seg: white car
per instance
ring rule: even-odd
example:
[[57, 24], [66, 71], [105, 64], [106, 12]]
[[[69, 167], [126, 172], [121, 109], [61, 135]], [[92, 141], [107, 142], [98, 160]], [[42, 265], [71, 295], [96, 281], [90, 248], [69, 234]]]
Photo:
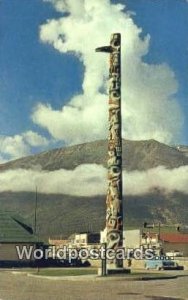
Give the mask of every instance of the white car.
[[178, 250], [173, 250], [169, 252], [166, 252], [166, 256], [171, 257], [183, 257], [183, 252], [181, 252]]

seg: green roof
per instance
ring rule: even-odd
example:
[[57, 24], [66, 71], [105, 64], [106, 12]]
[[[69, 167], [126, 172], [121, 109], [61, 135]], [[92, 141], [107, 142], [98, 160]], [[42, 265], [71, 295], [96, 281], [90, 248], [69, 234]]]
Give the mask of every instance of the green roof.
[[27, 222], [21, 217], [16, 215], [9, 212], [4, 212], [0, 211], [0, 243], [7, 242], [7, 243], [12, 242], [19, 242], [17, 243], [23, 242], [28, 243], [28, 242], [32, 243], [36, 243], [38, 240], [37, 236], [33, 234], [33, 230], [31, 226], [27, 224]]

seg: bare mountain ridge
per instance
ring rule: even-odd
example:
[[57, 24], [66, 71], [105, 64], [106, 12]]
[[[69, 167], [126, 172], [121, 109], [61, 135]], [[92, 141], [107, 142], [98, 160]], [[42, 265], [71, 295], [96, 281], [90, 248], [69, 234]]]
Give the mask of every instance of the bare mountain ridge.
[[[106, 166], [107, 156], [107, 140], [100, 140], [92, 142], [63, 148], [50, 150], [39, 154], [29, 156], [5, 163], [0, 165], [0, 171], [19, 168], [28, 169], [37, 167], [42, 169], [51, 171], [63, 168], [66, 169], [73, 169], [81, 164], [87, 164], [94, 163]], [[168, 168], [176, 168], [184, 165], [188, 165], [188, 157], [181, 151], [176, 148], [165, 145], [154, 140], [138, 141], [123, 140], [123, 168], [128, 171], [139, 170], [145, 170], [162, 165]]]
[[[56, 236], [65, 236], [76, 231], [94, 230], [99, 231], [104, 228], [105, 216], [105, 196], [87, 197], [78, 197], [65, 195], [45, 194], [38, 194], [37, 224], [39, 235], [46, 238]], [[124, 222], [129, 225], [141, 226], [144, 221], [155, 222], [161, 221], [163, 223], [173, 224], [182, 223], [187, 224], [188, 220], [188, 211], [187, 196], [181, 193], [165, 194], [159, 190], [155, 190], [146, 195], [140, 196], [134, 196], [124, 195], [124, 214], [125, 218]], [[107, 155], [107, 141], [102, 140], [78, 145], [65, 148], [55, 149], [38, 154], [22, 158], [0, 165], [0, 172], [12, 169], [25, 168], [23, 169], [38, 168], [51, 171], [62, 168], [69, 169], [73, 169], [80, 164], [89, 163], [94, 163], [106, 165]], [[123, 168], [129, 171], [136, 170], [145, 170], [162, 165], [170, 169], [188, 165], [188, 157], [176, 147], [170, 147], [154, 140], [142, 141], [133, 141], [123, 140]], [[0, 194], [0, 206], [2, 210], [10, 210], [24, 216], [32, 224], [34, 225], [35, 193], [25, 192], [4, 192]]]

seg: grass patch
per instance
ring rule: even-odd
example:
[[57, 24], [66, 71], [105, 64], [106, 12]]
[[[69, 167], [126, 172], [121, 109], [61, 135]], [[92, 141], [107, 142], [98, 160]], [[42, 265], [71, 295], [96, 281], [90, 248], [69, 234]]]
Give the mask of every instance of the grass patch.
[[72, 276], [89, 275], [93, 275], [91, 274], [97, 275], [97, 269], [39, 269], [39, 272], [35, 273], [38, 275], [45, 276]]

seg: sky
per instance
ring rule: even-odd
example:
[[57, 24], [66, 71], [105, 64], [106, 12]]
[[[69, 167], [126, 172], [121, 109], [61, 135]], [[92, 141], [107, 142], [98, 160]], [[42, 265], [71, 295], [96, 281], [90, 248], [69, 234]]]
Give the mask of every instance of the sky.
[[0, 163], [6, 161], [53, 148], [81, 143], [99, 139], [106, 138], [108, 127], [108, 97], [107, 93], [108, 65], [108, 56], [102, 53], [95, 53], [94, 49], [99, 46], [108, 45], [111, 33], [120, 32], [122, 36], [122, 118], [123, 122], [122, 133], [124, 138], [135, 140], [154, 139], [167, 144], [188, 144], [188, 37], [187, 33], [188, 23], [188, 0], [121, 0], [117, 1], [103, 0], [0, 0]]

